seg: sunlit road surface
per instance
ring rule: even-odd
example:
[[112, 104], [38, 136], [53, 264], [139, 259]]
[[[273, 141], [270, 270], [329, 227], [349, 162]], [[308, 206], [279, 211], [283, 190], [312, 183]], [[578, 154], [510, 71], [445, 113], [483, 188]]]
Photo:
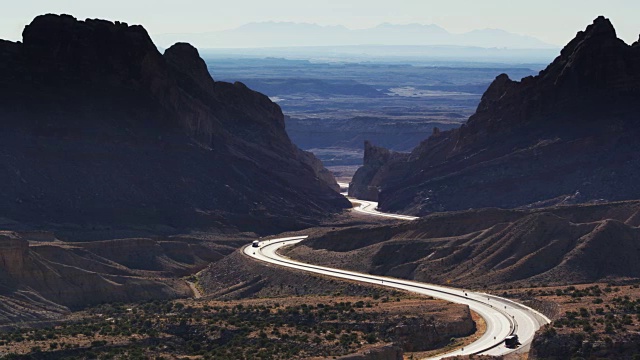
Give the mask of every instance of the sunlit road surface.
[[429, 359], [439, 359], [446, 356], [477, 354], [494, 355], [502, 355], [515, 351], [505, 347], [503, 343], [505, 337], [517, 333], [523, 346], [528, 345], [531, 341], [535, 332], [540, 326], [549, 322], [548, 318], [532, 309], [506, 299], [487, 294], [399, 279], [372, 275], [308, 264], [296, 261], [280, 256], [276, 251], [282, 247], [295, 244], [307, 238], [306, 236], [301, 236], [262, 241], [258, 248], [248, 245], [244, 250], [245, 254], [258, 260], [287, 267], [328, 276], [384, 286], [425, 295], [461, 304], [467, 305], [484, 319], [486, 323], [486, 332], [480, 339], [465, 347], [452, 352], [434, 357]]
[[[376, 202], [361, 200], [348, 197], [347, 192], [342, 192], [340, 193], [349, 199], [354, 206], [352, 210], [356, 212], [363, 213], [368, 215], [399, 219], [404, 220], [415, 220], [419, 218], [412, 216], [398, 214], [384, 213], [377, 210], [378, 203]], [[348, 189], [349, 183], [338, 183], [341, 189]]]
[[[484, 319], [486, 323], [486, 331], [478, 340], [464, 347], [451, 352], [442, 354], [428, 359], [439, 359], [450, 356], [478, 354], [489, 355], [504, 355], [518, 350], [506, 348], [503, 343], [506, 336], [517, 334], [521, 344], [520, 349], [529, 346], [535, 333], [541, 326], [550, 322], [548, 318], [535, 310], [510, 300], [487, 294], [467, 291], [460, 289], [362, 273], [313, 265], [300, 262], [279, 255], [277, 251], [282, 247], [295, 244], [307, 238], [307, 236], [299, 236], [261, 241], [258, 248], [248, 244], [244, 249], [244, 253], [256, 260], [323, 275], [404, 290], [456, 303], [467, 305]], [[360, 205], [353, 210], [374, 216], [392, 217], [407, 220], [415, 220], [415, 217], [401, 215], [380, 213], [376, 210], [377, 204], [372, 202], [350, 199]]]
[[353, 211], [366, 214], [368, 215], [405, 220], [410, 220], [408, 221], [419, 219], [416, 217], [405, 215], [379, 212], [377, 209], [378, 204], [375, 202], [354, 199], [348, 198], [354, 206]]

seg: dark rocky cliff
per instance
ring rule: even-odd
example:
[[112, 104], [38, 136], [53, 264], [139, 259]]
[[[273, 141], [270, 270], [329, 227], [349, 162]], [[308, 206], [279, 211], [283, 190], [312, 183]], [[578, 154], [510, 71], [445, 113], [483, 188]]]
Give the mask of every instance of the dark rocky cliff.
[[637, 159], [640, 154], [638, 117], [640, 113], [640, 47], [636, 44], [629, 46], [618, 38], [609, 20], [599, 17], [566, 46], [555, 60], [537, 76], [514, 81], [504, 74], [497, 77], [484, 94], [476, 112], [461, 128], [432, 135], [404, 158], [387, 162], [373, 174], [354, 178], [354, 192], [361, 192], [374, 185], [380, 189], [379, 198], [380, 207], [385, 210], [424, 214], [435, 211], [488, 207], [508, 208], [606, 200], [637, 199], [640, 195], [640, 164]]
[[[361, 199], [365, 199], [373, 201], [378, 201], [378, 194], [380, 190], [381, 182], [385, 177], [386, 170], [385, 165], [391, 162], [399, 162], [406, 158], [406, 154], [394, 152], [384, 148], [372, 145], [369, 141], [365, 141], [364, 146], [364, 165], [358, 169], [349, 187], [349, 196]], [[365, 184], [360, 187], [359, 184]]]
[[45, 15], [38, 17], [24, 29], [22, 43], [0, 41], [0, 181], [4, 185], [0, 200], [0, 217], [28, 224], [90, 228], [96, 226], [145, 228], [154, 231], [173, 231], [186, 228], [230, 227], [243, 230], [269, 232], [304, 226], [327, 214], [349, 206], [348, 202], [330, 188], [336, 184], [313, 157], [303, 153], [292, 144], [285, 132], [283, 115], [279, 107], [264, 96], [239, 83], [214, 82], [195, 48], [187, 44], [177, 44], [160, 54], [142, 27], [100, 20], [79, 21], [68, 15]]

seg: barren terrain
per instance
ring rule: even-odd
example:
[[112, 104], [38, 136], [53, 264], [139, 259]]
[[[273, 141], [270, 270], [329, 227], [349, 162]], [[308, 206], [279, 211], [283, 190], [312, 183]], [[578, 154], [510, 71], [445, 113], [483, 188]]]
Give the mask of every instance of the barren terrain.
[[126, 302], [156, 299], [172, 299], [192, 296], [192, 291], [182, 277], [196, 272], [231, 253], [241, 245], [251, 241], [252, 237], [238, 234], [233, 236], [198, 234], [168, 237], [120, 239], [86, 242], [67, 242], [56, 239], [55, 234], [49, 233], [47, 241], [34, 240], [34, 233], [2, 232], [0, 238], [0, 326], [20, 322], [34, 322], [58, 319], [71, 311], [106, 302]]
[[637, 260], [640, 256], [637, 249], [640, 202], [630, 201], [604, 204], [563, 206], [531, 210], [510, 210], [488, 209], [434, 214], [412, 222], [378, 226], [367, 225], [338, 229], [321, 229], [309, 232], [310, 238], [283, 252], [288, 256], [307, 262], [357, 271], [462, 287], [500, 287], [509, 284], [567, 284], [593, 282], [606, 279], [639, 278], [640, 274]]

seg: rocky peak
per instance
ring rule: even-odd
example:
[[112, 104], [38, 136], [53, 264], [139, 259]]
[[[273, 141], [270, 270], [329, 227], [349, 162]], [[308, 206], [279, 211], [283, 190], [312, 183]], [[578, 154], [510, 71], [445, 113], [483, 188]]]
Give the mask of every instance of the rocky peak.
[[391, 151], [385, 148], [374, 146], [370, 141], [365, 141], [364, 146], [364, 164], [371, 166], [379, 166], [387, 162], [391, 155]]
[[601, 16], [597, 17], [592, 24], [587, 26], [586, 30], [582, 33], [589, 37], [599, 36], [603, 36], [611, 38], [615, 38], [617, 37], [615, 28], [614, 27], [608, 18]]
[[26, 59], [43, 67], [43, 72], [53, 69], [57, 71], [64, 70], [71, 70], [75, 73], [100, 73], [121, 72], [125, 70], [131, 70], [130, 75], [138, 75], [143, 61], [149, 56], [159, 57], [160, 55], [145, 29], [139, 25], [130, 26], [125, 23], [88, 19], [84, 21], [80, 21], [69, 15], [61, 15], [47, 14], [35, 18], [32, 23], [26, 26], [22, 35]]
[[[353, 181], [361, 193], [376, 188], [380, 209], [392, 211], [402, 210], [422, 214], [432, 211], [457, 210], [472, 207], [514, 207], [541, 202], [557, 204], [565, 200], [583, 202], [592, 199], [638, 199], [638, 189], [635, 185], [638, 166], [624, 156], [638, 151], [636, 139], [640, 130], [637, 119], [640, 112], [640, 44], [630, 46], [618, 38], [610, 20], [599, 16], [594, 22], [576, 36], [553, 62], [537, 75], [513, 82], [505, 73], [498, 76], [484, 94], [475, 114], [461, 127], [429, 138], [413, 150], [409, 158], [392, 158], [379, 167], [367, 166], [385, 159], [385, 152], [378, 149], [365, 149], [365, 165], [356, 174]], [[494, 189], [487, 195], [472, 190], [472, 182], [481, 187]], [[575, 196], [576, 189], [582, 196]], [[506, 191], [505, 184], [512, 187]]]
[[615, 29], [609, 20], [600, 16], [584, 31], [579, 32], [573, 40], [562, 50], [560, 55], [545, 71], [541, 73], [558, 85], [565, 85], [578, 87], [577, 91], [592, 89], [601, 90], [605, 87], [617, 82], [625, 82], [624, 78], [637, 76], [637, 65], [624, 63], [629, 54], [630, 47], [617, 37]]
[[483, 95], [480, 103], [478, 107], [477, 111], [481, 111], [489, 109], [493, 104], [501, 99], [510, 86], [516, 83], [511, 80], [507, 74], [503, 73], [498, 75], [494, 81], [490, 85]]
[[561, 50], [561, 57], [568, 57], [586, 41], [598, 42], [616, 40], [617, 38], [615, 29], [609, 20], [601, 16], [596, 18], [592, 24], [587, 26], [586, 30], [578, 32], [574, 38]]
[[[640, 47], [632, 47], [617, 38], [615, 29], [609, 20], [601, 16], [584, 30], [577, 33], [576, 37], [563, 48], [560, 55], [545, 69], [538, 76], [526, 78], [519, 82], [513, 81], [505, 74], [499, 75], [489, 87], [483, 96], [476, 112], [461, 130], [462, 144], [469, 144], [477, 140], [486, 141], [486, 134], [501, 134], [522, 126], [528, 126], [532, 123], [554, 119], [569, 123], [579, 121], [581, 125], [588, 123], [599, 114], [610, 113], [614, 109], [619, 113], [633, 113], [632, 105], [640, 90], [640, 55], [637, 51]], [[616, 104], [621, 102], [626, 103], [622, 109]]]
[[192, 80], [203, 90], [209, 93], [213, 93], [214, 82], [203, 59], [201, 58], [197, 49], [188, 43], [176, 43], [165, 51], [164, 57], [169, 64], [173, 66], [179, 71]]
[[[133, 224], [167, 224], [176, 229], [239, 226], [244, 230], [269, 231], [297, 226], [305, 221], [313, 221], [326, 213], [349, 206], [348, 201], [328, 188], [316, 173], [322, 168], [307, 157], [302, 157], [285, 132], [282, 111], [269, 98], [242, 85], [213, 81], [196, 49], [187, 44], [177, 44], [161, 55], [143, 27], [101, 20], [80, 21], [69, 15], [42, 15], [24, 29], [22, 43], [0, 42], [0, 137], [3, 144], [0, 167], [13, 170], [0, 173], [0, 183], [7, 184], [0, 196], [0, 213], [5, 217], [34, 224], [76, 222], [109, 224], [126, 228]], [[25, 194], [39, 194], [38, 201], [24, 201]], [[295, 172], [296, 181], [284, 186]], [[278, 220], [264, 222], [265, 214]]]
[[378, 201], [379, 186], [373, 180], [378, 170], [385, 166], [389, 162], [405, 160], [410, 154], [394, 152], [382, 147], [375, 146], [368, 141], [364, 142], [364, 157], [363, 166], [357, 170], [349, 187], [349, 195], [361, 199], [373, 201]]

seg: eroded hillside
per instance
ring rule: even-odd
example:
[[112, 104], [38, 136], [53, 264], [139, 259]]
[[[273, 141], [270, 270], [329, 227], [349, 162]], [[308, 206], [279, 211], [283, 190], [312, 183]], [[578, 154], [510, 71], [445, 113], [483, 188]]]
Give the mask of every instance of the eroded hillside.
[[192, 291], [182, 277], [193, 273], [231, 253], [242, 244], [251, 241], [246, 237], [238, 235], [231, 238], [204, 236], [179, 236], [175, 237], [126, 239], [86, 242], [63, 242], [53, 237], [50, 241], [34, 240], [29, 233], [1, 232], [0, 240], [0, 325], [57, 319], [71, 311], [107, 302], [130, 302], [146, 300], [183, 298], [193, 296]]
[[558, 284], [592, 282], [610, 279], [640, 278], [640, 267], [636, 261], [640, 256], [637, 244], [640, 240], [640, 203], [633, 201], [608, 204], [563, 206], [536, 210], [510, 210], [490, 209], [434, 214], [415, 221], [396, 225], [355, 227], [336, 230], [324, 230], [286, 251], [286, 255], [307, 262], [329, 266], [434, 283], [476, 287], [537, 283]]

